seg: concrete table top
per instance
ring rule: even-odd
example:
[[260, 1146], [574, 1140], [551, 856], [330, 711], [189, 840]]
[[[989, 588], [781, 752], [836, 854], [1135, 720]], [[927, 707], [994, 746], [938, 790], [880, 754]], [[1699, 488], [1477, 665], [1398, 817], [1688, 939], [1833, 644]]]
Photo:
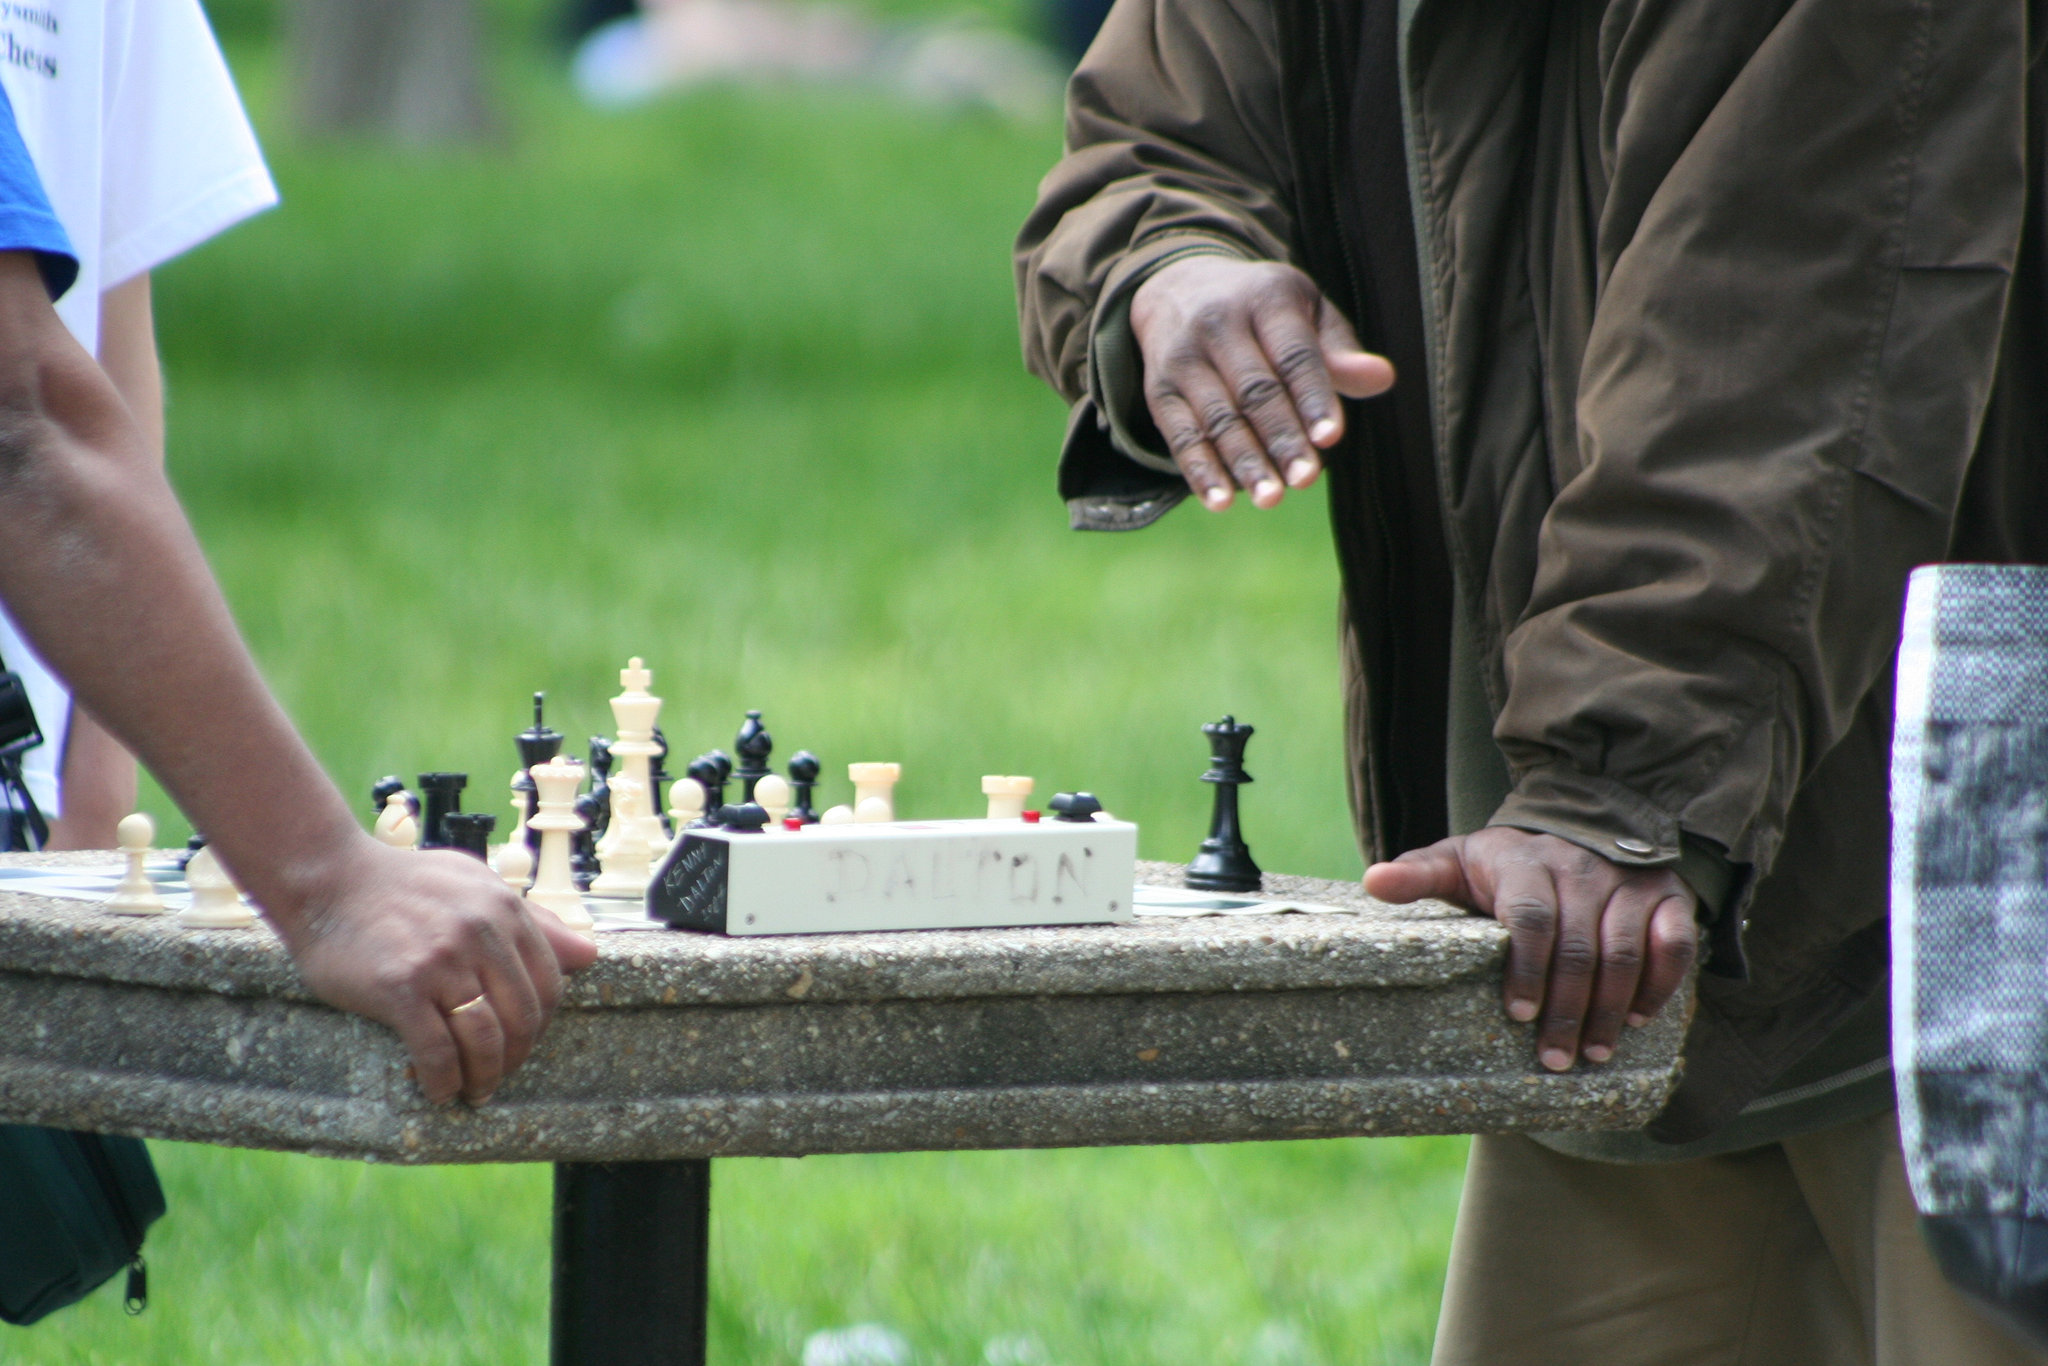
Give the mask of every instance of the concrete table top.
[[[405, 1055], [391, 1031], [318, 1003], [267, 929], [187, 931], [170, 918], [124, 919], [86, 902], [0, 894], [0, 1120], [395, 1162], [648, 1160], [707, 1156], [1160, 1143], [1530, 1129], [1619, 1129], [1647, 1122], [1674, 1086], [1689, 997], [1625, 1038], [1612, 1063], [1553, 1076], [1535, 1066], [1531, 1026], [1512, 1024], [1499, 1007], [1507, 936], [1496, 924], [1436, 902], [1399, 909], [1369, 900], [1356, 885], [1267, 875], [1266, 894], [1357, 908], [1356, 914], [1146, 920], [1118, 926], [728, 938], [665, 930], [600, 934], [600, 960], [576, 978], [537, 1052], [485, 1108], [428, 1106], [407, 1078]], [[106, 862], [106, 855], [8, 855], [6, 864]], [[1178, 867], [1141, 863], [1140, 881], [1178, 886]]]

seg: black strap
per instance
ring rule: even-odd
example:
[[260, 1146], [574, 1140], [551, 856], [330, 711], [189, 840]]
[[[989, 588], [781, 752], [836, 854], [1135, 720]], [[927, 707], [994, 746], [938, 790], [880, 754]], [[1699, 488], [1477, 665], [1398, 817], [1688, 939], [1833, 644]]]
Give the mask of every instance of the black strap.
[[48, 842], [48, 824], [25, 784], [21, 766], [21, 754], [45, 742], [22, 679], [0, 660], [0, 843], [8, 852], [41, 850]]

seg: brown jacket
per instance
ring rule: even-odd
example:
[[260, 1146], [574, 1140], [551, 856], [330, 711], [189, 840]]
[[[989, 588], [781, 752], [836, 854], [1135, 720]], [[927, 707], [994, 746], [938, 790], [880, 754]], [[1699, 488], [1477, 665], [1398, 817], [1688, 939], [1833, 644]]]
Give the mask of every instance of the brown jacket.
[[[1361, 845], [1375, 858], [1489, 821], [1555, 833], [1621, 862], [1663, 866], [1705, 849], [1734, 866], [1748, 974], [1703, 976], [1684, 1085], [1653, 1132], [1672, 1141], [1712, 1132], [1884, 980], [1890, 664], [1906, 572], [1940, 558], [2048, 560], [2048, 466], [2042, 459], [2041, 93], [2026, 44], [2042, 28], [2023, 0], [1121, 0], [1070, 88], [1067, 156], [1046, 179], [1016, 257], [1026, 360], [1075, 405], [1060, 481], [1078, 527], [1143, 526], [1183, 495], [1129, 381], [1128, 294], [1163, 261], [1192, 248], [1291, 262], [1306, 270], [1402, 375], [1391, 397], [1352, 407], [1351, 436], [1330, 458], [1329, 492], [1342, 575], [1352, 789]], [[1491, 725], [1483, 763], [1459, 758], [1458, 736]]]

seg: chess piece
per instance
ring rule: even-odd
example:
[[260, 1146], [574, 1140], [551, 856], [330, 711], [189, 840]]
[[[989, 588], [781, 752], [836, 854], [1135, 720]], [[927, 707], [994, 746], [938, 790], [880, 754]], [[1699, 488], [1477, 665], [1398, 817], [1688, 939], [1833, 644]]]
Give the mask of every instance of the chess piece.
[[449, 842], [443, 823], [445, 816], [461, 810], [461, 794], [467, 783], [467, 774], [452, 772], [432, 772], [419, 775], [419, 788], [423, 794], [424, 814], [420, 820], [419, 849], [446, 848]]
[[820, 818], [820, 824], [833, 825], [855, 822], [856, 817], [855, 808], [844, 803], [827, 809]]
[[530, 774], [531, 767], [555, 758], [562, 748], [563, 735], [544, 724], [544, 692], [536, 691], [533, 695], [533, 724], [513, 738], [519, 757], [520, 769], [512, 781], [518, 815], [514, 834], [526, 840], [530, 853], [537, 854], [538, 833], [524, 828], [524, 822], [535, 812], [535, 789]]
[[[670, 788], [672, 777], [666, 768], [666, 763], [669, 753], [669, 746], [662, 728], [657, 725], [653, 731], [653, 740], [658, 749], [650, 760], [650, 778], [648, 790], [651, 798], [651, 804], [659, 815], [659, 795]], [[664, 834], [670, 832], [664, 819]]]
[[418, 825], [409, 808], [407, 793], [402, 789], [388, 793], [384, 810], [379, 816], [373, 829], [373, 836], [382, 843], [397, 848], [413, 848], [417, 842]]
[[1059, 821], [1076, 823], [1093, 821], [1102, 810], [1100, 802], [1093, 794], [1085, 792], [1055, 794], [1050, 806]]
[[530, 769], [537, 791], [539, 812], [528, 820], [529, 827], [541, 832], [540, 855], [528, 899], [556, 914], [568, 928], [588, 932], [594, 923], [582, 904], [582, 898], [574, 884], [570, 864], [571, 835], [583, 825], [574, 810], [576, 794], [583, 778], [583, 766], [574, 759], [559, 757]]
[[894, 814], [887, 799], [879, 795], [870, 795], [859, 800], [853, 808], [852, 820], [859, 823], [885, 823], [894, 820]]
[[609, 832], [611, 809], [609, 779], [614, 763], [608, 737], [592, 736], [589, 741], [589, 762], [591, 777], [590, 795], [594, 800], [597, 812], [596, 822], [591, 828], [593, 839], [601, 846], [604, 838]]
[[730, 772], [730, 761], [722, 752], [714, 750], [692, 761], [686, 771], [688, 777], [696, 781], [704, 790], [706, 797], [705, 812], [714, 813], [724, 805], [725, 785]]
[[1239, 830], [1238, 787], [1253, 780], [1242, 766], [1243, 751], [1255, 727], [1237, 724], [1228, 714], [1221, 721], [1202, 727], [1210, 741], [1212, 756], [1210, 769], [1202, 775], [1202, 781], [1215, 784], [1215, 802], [1210, 831], [1184, 877], [1187, 886], [1200, 890], [1231, 892], [1260, 891], [1263, 876]]
[[779, 830], [790, 807], [791, 795], [789, 784], [780, 776], [771, 772], [761, 776], [754, 787], [753, 800], [766, 812], [770, 827]]
[[753, 801], [722, 807], [719, 813], [719, 825], [730, 832], [740, 834], [759, 834], [769, 824], [769, 813], [759, 804]]
[[981, 790], [988, 800], [987, 820], [1016, 820], [1021, 818], [1025, 803], [1036, 785], [1031, 777], [1015, 775], [988, 775], [981, 779]]
[[496, 814], [476, 812], [450, 812], [443, 820], [444, 829], [448, 837], [449, 847], [470, 854], [481, 861], [488, 862], [488, 840], [497, 823]]
[[740, 803], [753, 802], [757, 782], [769, 773], [769, 760], [773, 746], [772, 737], [762, 724], [760, 710], [749, 710], [735, 740], [735, 750], [739, 757], [739, 765], [735, 775], [741, 783]]
[[191, 904], [178, 914], [179, 924], [192, 928], [237, 928], [252, 924], [256, 917], [243, 900], [240, 892], [210, 849], [203, 849], [192, 859], [185, 872], [191, 894]]
[[380, 819], [388, 808], [390, 797], [394, 794], [406, 794], [403, 779], [396, 775], [387, 775], [378, 780], [372, 787], [373, 809], [373, 819]]
[[644, 897], [651, 878], [655, 846], [647, 839], [646, 795], [638, 780], [630, 776], [622, 776], [612, 783], [616, 834], [609, 849], [600, 853], [602, 871], [589, 888], [591, 895], [604, 898], [637, 899]]
[[[901, 775], [901, 765], [897, 763], [871, 763], [850, 763], [849, 776], [855, 787], [854, 809], [857, 819], [895, 820], [893, 791]], [[865, 805], [871, 798], [880, 800], [888, 814], [880, 817], [865, 816], [861, 814]]]
[[518, 833], [499, 848], [494, 866], [502, 880], [516, 892], [523, 894], [531, 882], [534, 865], [533, 855], [526, 845], [523, 833]]
[[[620, 673], [622, 693], [609, 701], [617, 727], [617, 739], [609, 746], [614, 757], [623, 762], [623, 777], [631, 779], [644, 797], [637, 815], [643, 824], [640, 838], [652, 848], [666, 841], [649, 794], [652, 790], [650, 760], [660, 750], [654, 741], [654, 731], [663, 700], [647, 691], [654, 678], [637, 656]], [[613, 819], [606, 840], [599, 842], [600, 860], [611, 857], [607, 846], [616, 837], [619, 820], [617, 792], [613, 795]]]
[[702, 820], [707, 800], [705, 789], [696, 779], [686, 777], [678, 780], [671, 786], [669, 815], [677, 836]]
[[145, 865], [155, 833], [154, 821], [145, 813], [137, 812], [123, 818], [117, 826], [117, 842], [125, 861], [124, 874], [106, 903], [106, 909], [119, 914], [143, 916], [165, 914], [168, 907], [147, 874]]
[[576, 798], [574, 810], [584, 827], [573, 833], [571, 841], [571, 868], [572, 880], [579, 891], [587, 891], [601, 870], [596, 829], [598, 806], [596, 797], [590, 792]]
[[176, 862], [181, 872], [189, 866], [190, 862], [207, 843], [207, 837], [195, 827], [189, 836], [184, 849], [178, 856]]
[[819, 817], [813, 806], [813, 794], [821, 772], [821, 763], [814, 754], [803, 749], [792, 757], [788, 766], [789, 779], [794, 789], [794, 803], [788, 814], [807, 825], [818, 823]]

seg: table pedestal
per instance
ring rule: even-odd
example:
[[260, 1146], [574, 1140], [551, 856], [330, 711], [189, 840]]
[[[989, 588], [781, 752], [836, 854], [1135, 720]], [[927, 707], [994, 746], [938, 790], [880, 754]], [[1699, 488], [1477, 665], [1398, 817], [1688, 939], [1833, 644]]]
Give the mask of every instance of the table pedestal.
[[706, 1356], [710, 1159], [555, 1164], [551, 1352], [551, 1366], [703, 1366]]

